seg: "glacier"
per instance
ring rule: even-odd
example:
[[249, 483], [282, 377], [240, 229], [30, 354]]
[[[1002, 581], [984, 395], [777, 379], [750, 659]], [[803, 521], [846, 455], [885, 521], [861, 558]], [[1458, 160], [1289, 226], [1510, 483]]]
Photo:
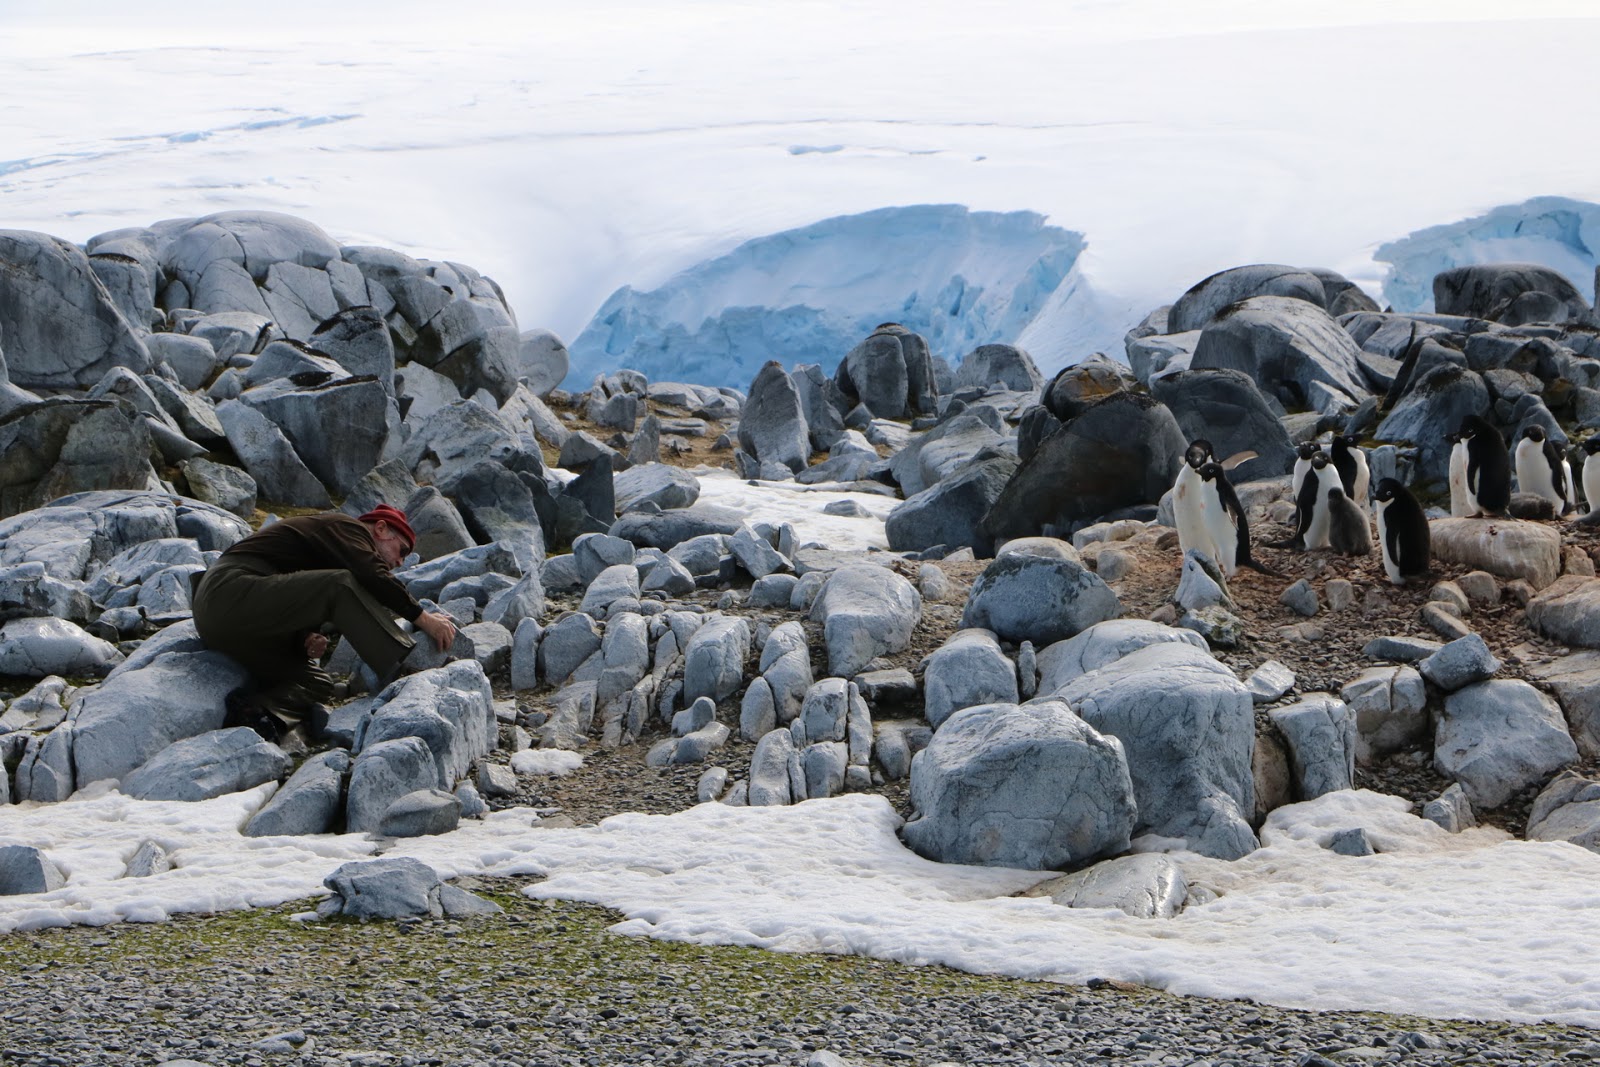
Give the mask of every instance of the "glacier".
[[1373, 256], [1377, 262], [1390, 264], [1390, 271], [1383, 283], [1383, 294], [1398, 312], [1433, 311], [1432, 280], [1436, 274], [1455, 267], [1494, 262], [1531, 262], [1559, 271], [1593, 302], [1597, 253], [1600, 248], [1600, 204], [1557, 196], [1541, 196], [1519, 203], [1496, 207], [1483, 214], [1457, 222], [1425, 228], [1380, 246]]
[[1121, 322], [1108, 315], [1078, 269], [1086, 244], [1083, 234], [1047, 224], [1044, 215], [1029, 211], [989, 212], [950, 204], [891, 207], [825, 219], [813, 224], [746, 241], [728, 253], [692, 266], [649, 292], [624, 286], [610, 296], [570, 346], [569, 387], [583, 387], [597, 374], [624, 367], [642, 371], [651, 379], [746, 387], [764, 362], [821, 363], [829, 372], [852, 347], [881, 323], [893, 321], [925, 336], [933, 352], [955, 364], [977, 345], [1000, 342], [1023, 345], [1044, 370], [1083, 358], [1094, 346], [1120, 353]]

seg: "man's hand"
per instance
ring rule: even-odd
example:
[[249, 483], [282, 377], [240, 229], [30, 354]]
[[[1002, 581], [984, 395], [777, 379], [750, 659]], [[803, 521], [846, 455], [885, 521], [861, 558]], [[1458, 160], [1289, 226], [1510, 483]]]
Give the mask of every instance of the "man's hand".
[[320, 632], [312, 632], [306, 636], [304, 644], [306, 654], [309, 659], [320, 660], [327, 652], [329, 645], [328, 637]]
[[424, 612], [416, 619], [415, 626], [425, 634], [443, 651], [448, 651], [452, 645], [457, 631], [456, 625], [450, 616], [437, 612]]

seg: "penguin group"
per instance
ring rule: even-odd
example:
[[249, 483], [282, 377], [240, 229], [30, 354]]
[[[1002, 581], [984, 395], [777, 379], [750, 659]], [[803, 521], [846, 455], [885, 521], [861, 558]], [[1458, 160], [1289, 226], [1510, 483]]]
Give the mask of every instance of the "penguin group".
[[[1289, 539], [1269, 545], [1307, 551], [1325, 549], [1351, 556], [1368, 556], [1373, 549], [1372, 517], [1375, 512], [1379, 544], [1387, 577], [1397, 585], [1427, 573], [1431, 554], [1427, 520], [1419, 503], [1406, 487], [1393, 478], [1383, 479], [1374, 490], [1367, 455], [1353, 435], [1334, 435], [1326, 450], [1313, 442], [1299, 446], [1291, 474], [1291, 493], [1295, 508], [1295, 531]], [[1231, 578], [1241, 565], [1273, 573], [1251, 558], [1246, 514], [1209, 442], [1200, 438], [1189, 445], [1174, 486], [1174, 515], [1181, 551], [1197, 550], [1215, 560], [1225, 575]]]
[[[1531, 425], [1521, 432], [1513, 452], [1497, 428], [1481, 416], [1471, 415], [1464, 418], [1458, 431], [1446, 437], [1452, 446], [1449, 469], [1451, 515], [1459, 517], [1496, 516], [1506, 514], [1511, 503], [1514, 471], [1516, 491], [1549, 503], [1555, 517], [1570, 515], [1579, 509], [1578, 483], [1566, 452], [1541, 425]], [[1594, 458], [1600, 453], [1600, 434], [1582, 442], [1581, 485], [1589, 516], [1600, 506], [1600, 462]]]

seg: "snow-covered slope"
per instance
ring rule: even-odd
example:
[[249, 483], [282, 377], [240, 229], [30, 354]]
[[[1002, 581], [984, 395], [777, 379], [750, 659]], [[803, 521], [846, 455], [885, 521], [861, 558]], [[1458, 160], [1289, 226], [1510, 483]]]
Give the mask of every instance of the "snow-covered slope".
[[[934, 353], [955, 363], [979, 343], [1027, 341], [1042, 364], [1064, 364], [1074, 344], [1116, 334], [1101, 322], [1098, 305], [1075, 269], [1085, 244], [1081, 234], [1045, 224], [1044, 216], [1031, 212], [980, 212], [958, 205], [918, 205], [843, 216], [745, 242], [728, 253], [685, 270], [655, 290], [620, 289], [611, 296], [571, 346], [571, 385], [587, 384], [594, 374], [626, 365], [652, 378], [745, 387], [765, 361], [776, 358], [788, 365], [817, 361], [830, 371], [847, 351], [881, 322], [894, 321], [926, 336]], [[1050, 330], [1029, 329], [1047, 322]]]
[[1493, 262], [1532, 262], [1560, 271], [1582, 292], [1592, 297], [1600, 242], [1600, 204], [1549, 196], [1494, 208], [1484, 214], [1449, 224], [1430, 227], [1378, 247], [1375, 260], [1393, 265], [1382, 289], [1386, 298], [1398, 311], [1433, 310], [1432, 280], [1436, 274], [1454, 267]]

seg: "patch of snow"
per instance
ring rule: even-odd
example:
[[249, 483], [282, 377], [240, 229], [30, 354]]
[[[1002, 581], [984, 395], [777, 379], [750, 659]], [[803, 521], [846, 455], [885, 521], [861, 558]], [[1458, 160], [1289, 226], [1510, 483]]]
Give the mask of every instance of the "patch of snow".
[[[700, 482], [700, 501], [742, 512], [753, 522], [793, 524], [800, 543], [817, 542], [831, 549], [862, 551], [888, 548], [884, 521], [900, 502], [898, 498], [847, 489], [842, 483], [800, 484], [796, 482], [745, 481], [729, 470], [699, 467], [693, 472]], [[858, 517], [825, 514], [827, 504], [848, 500], [859, 504], [869, 515]]]
[[[535, 898], [592, 901], [623, 913], [615, 932], [697, 943], [857, 954], [908, 963], [1074, 983], [1105, 976], [1187, 994], [1253, 999], [1289, 1007], [1368, 1010], [1600, 1026], [1600, 971], [1586, 963], [1600, 953], [1600, 925], [1590, 920], [1600, 856], [1568, 844], [1521, 842], [1490, 828], [1451, 835], [1412, 814], [1401, 798], [1346, 791], [1275, 811], [1263, 829], [1263, 848], [1234, 863], [1177, 854], [1187, 879], [1220, 895], [1169, 920], [1135, 919], [1115, 910], [1069, 909], [1042, 899], [1011, 896], [1047, 876], [1036, 872], [932, 863], [907, 850], [896, 836], [901, 820], [881, 796], [852, 795], [782, 808], [731, 807], [711, 802], [669, 816], [625, 814], [588, 829], [546, 829], [527, 808], [497, 812], [443, 836], [394, 841], [384, 854], [416, 856], [448, 877], [477, 874], [545, 876], [525, 891]], [[0, 933], [58, 925], [160, 920], [170, 915], [273, 905], [322, 894], [321, 879], [343, 862], [372, 855], [377, 845], [361, 835], [249, 839], [238, 830], [273, 791], [271, 785], [202, 803], [135, 801], [111, 791], [87, 791], [62, 804], [0, 806], [0, 842], [39, 846], [69, 875], [66, 887], [48, 894], [0, 898]], [[120, 878], [125, 860], [148, 837], [167, 847], [178, 867], [147, 879]], [[1345, 858], [1322, 847], [1334, 831], [1364, 827], [1379, 854]]]
[[510, 763], [512, 770], [520, 775], [543, 775], [564, 776], [571, 773], [583, 765], [583, 756], [576, 752], [559, 749], [527, 749], [513, 754]]

